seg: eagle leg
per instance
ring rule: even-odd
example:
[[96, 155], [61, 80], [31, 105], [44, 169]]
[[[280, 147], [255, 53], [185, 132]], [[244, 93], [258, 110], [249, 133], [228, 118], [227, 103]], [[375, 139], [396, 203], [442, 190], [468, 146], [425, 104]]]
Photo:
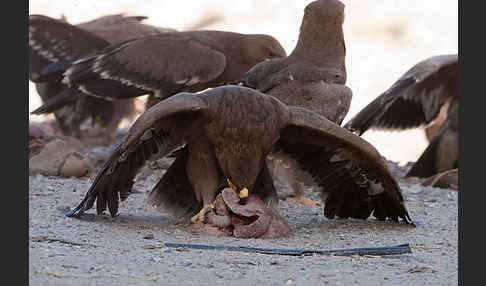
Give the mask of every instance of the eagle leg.
[[191, 221], [194, 223], [198, 221], [203, 222], [204, 222], [205, 218], [206, 218], [206, 214], [210, 211], [215, 208], [213, 204], [212, 203], [210, 204], [205, 204], [201, 210], [195, 215], [192, 218], [191, 216]]
[[284, 198], [288, 201], [292, 201], [298, 203], [299, 203], [305, 206], [320, 206], [320, 203], [311, 199], [305, 197], [304, 195], [304, 191], [302, 185], [295, 181], [291, 183], [291, 186], [294, 192], [295, 196], [288, 196]]

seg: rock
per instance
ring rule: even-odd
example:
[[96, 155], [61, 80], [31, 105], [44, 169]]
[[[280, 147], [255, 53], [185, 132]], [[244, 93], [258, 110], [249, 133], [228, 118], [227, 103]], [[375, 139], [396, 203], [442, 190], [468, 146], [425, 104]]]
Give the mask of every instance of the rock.
[[58, 206], [56, 209], [60, 211], [66, 211], [71, 209], [71, 207], [66, 205], [60, 205], [62, 206]]
[[42, 127], [41, 124], [37, 123], [33, 123], [29, 122], [29, 158], [38, 154], [45, 144], [45, 141], [46, 133]]
[[424, 186], [430, 186], [440, 188], [444, 188], [457, 190], [459, 189], [458, 176], [458, 168], [446, 171], [445, 171], [430, 177], [426, 179], [423, 183]]
[[92, 170], [92, 165], [88, 158], [87, 158], [80, 153], [81, 145], [75, 143], [75, 141], [71, 140], [66, 141], [61, 139], [54, 139], [46, 144], [38, 154], [32, 157], [29, 161], [29, 173], [34, 174], [41, 174], [47, 176], [62, 176], [69, 177], [73, 176], [78, 177], [88, 174]]
[[91, 171], [93, 167], [89, 160], [82, 155], [76, 152], [68, 154], [60, 170], [60, 175], [66, 177], [81, 177], [87, 174]]
[[67, 145], [69, 145], [69, 147], [80, 153], [84, 153], [84, 151], [85, 147], [83, 143], [74, 137], [62, 135], [56, 135], [55, 137], [49, 138], [50, 140], [48, 141], [51, 141], [57, 139], [61, 140], [66, 142]]
[[145, 239], [154, 239], [154, 235], [151, 233], [149, 233], [145, 235], [144, 238]]
[[45, 136], [45, 132], [40, 125], [41, 124], [29, 123], [29, 140], [33, 139], [42, 138]]
[[29, 122], [29, 159], [38, 154], [44, 147], [47, 143], [53, 140], [58, 139], [65, 141], [79, 152], [82, 153], [84, 150], [84, 145], [76, 138], [59, 134], [56, 128], [52, 122], [47, 122], [37, 123]]

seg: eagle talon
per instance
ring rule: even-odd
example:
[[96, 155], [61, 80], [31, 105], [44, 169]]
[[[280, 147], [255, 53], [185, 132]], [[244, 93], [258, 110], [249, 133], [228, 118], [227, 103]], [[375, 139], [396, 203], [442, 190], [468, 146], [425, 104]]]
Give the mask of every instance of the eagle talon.
[[237, 190], [237, 187], [231, 182], [229, 178], [226, 179], [226, 180], [229, 187], [234, 190]]
[[191, 216], [191, 221], [194, 223], [198, 222], [196, 221], [204, 222], [205, 218], [206, 218], [206, 214], [210, 211], [215, 208], [213, 204], [211, 203], [212, 204], [207, 204], [203, 206], [203, 207], [197, 214], [192, 217]]

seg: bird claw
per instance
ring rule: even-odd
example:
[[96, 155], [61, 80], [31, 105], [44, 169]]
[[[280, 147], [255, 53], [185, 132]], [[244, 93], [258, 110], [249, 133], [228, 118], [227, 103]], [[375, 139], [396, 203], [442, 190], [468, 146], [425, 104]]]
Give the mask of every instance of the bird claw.
[[203, 206], [203, 207], [197, 214], [190, 218], [193, 223], [196, 223], [197, 221], [204, 222], [206, 215], [208, 212], [215, 208], [213, 204], [207, 204]]
[[229, 178], [226, 179], [226, 180], [229, 187], [234, 190], [237, 190], [237, 187], [231, 182]]

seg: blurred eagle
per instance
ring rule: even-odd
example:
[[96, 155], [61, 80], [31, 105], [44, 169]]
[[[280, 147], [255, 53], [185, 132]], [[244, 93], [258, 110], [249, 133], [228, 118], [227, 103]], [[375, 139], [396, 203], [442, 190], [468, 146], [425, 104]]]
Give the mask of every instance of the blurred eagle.
[[344, 127], [360, 135], [369, 129], [394, 130], [401, 130], [414, 128], [431, 123], [435, 130], [430, 137], [428, 146], [406, 176], [428, 177], [447, 170], [458, 168], [458, 110], [459, 106], [458, 85], [458, 54], [433, 56], [422, 61], [411, 68], [387, 90], [371, 102], [347, 123]]
[[38, 82], [43, 69], [53, 63], [61, 63], [87, 55], [110, 45], [148, 34], [171, 32], [176, 30], [156, 27], [142, 23], [146, 16], [127, 16], [120, 14], [102, 16], [90, 21], [74, 25], [69, 24], [64, 20], [60, 20], [41, 15], [29, 15], [29, 79], [35, 83], [36, 90], [45, 105], [33, 111], [32, 114], [45, 114], [53, 112], [62, 132], [67, 135], [80, 136], [80, 126], [86, 119], [91, 118], [92, 123], [98, 122], [107, 129], [107, 134], [116, 131], [118, 125], [124, 118], [131, 119], [135, 116], [135, 103], [133, 99], [129, 99], [121, 101], [108, 101], [93, 97], [82, 97], [83, 91], [78, 89], [68, 87], [59, 80], [54, 80], [47, 82]]
[[[128, 99], [148, 94], [147, 108], [158, 102], [179, 92], [196, 92], [237, 80], [252, 66], [261, 61], [285, 56], [286, 52], [277, 40], [273, 36], [262, 34], [244, 34], [224, 31], [202, 30], [165, 33], [156, 33], [139, 37], [106, 47], [91, 54], [52, 64], [43, 69], [37, 81], [43, 82], [55, 80], [60, 81], [75, 90], [82, 90], [82, 94], [74, 94], [64, 98], [58, 96], [56, 106], [61, 106], [70, 100], [76, 100], [83, 96], [112, 100]], [[86, 34], [74, 29], [70, 32], [79, 41], [87, 41], [95, 36]]]

